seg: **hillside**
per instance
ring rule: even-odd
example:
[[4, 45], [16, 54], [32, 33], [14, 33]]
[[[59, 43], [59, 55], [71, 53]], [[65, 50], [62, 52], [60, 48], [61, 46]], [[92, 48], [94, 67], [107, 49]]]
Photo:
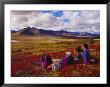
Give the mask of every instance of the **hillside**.
[[41, 35], [54, 36], [59, 36], [71, 38], [77, 38], [75, 37], [80, 38], [89, 38], [87, 37], [92, 38], [100, 38], [100, 35], [98, 34], [93, 34], [86, 32], [70, 32], [62, 30], [58, 31], [49, 30], [39, 29], [38, 29], [34, 27], [30, 28], [31, 27], [26, 27], [28, 28], [24, 28], [18, 31], [15, 31], [13, 30], [10, 32], [15, 33], [18, 35], [27, 35], [36, 36]]

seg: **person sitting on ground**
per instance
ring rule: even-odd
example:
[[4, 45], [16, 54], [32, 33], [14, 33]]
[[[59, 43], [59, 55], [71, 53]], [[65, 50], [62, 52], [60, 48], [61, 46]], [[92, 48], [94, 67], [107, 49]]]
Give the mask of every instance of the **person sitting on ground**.
[[52, 65], [52, 61], [51, 57], [48, 53], [44, 52], [41, 58], [41, 61], [42, 67], [47, 68], [51, 63]]
[[78, 59], [82, 58], [81, 54], [83, 51], [79, 45], [78, 46], [76, 49], [77, 53], [78, 53], [77, 56]]
[[88, 64], [89, 62], [90, 57], [90, 53], [88, 48], [88, 44], [84, 43], [82, 47], [83, 49], [82, 55], [84, 62], [84, 64]]
[[64, 58], [61, 63], [62, 66], [69, 65], [75, 64], [74, 63], [74, 57], [73, 57], [71, 52], [66, 52], [66, 54]]

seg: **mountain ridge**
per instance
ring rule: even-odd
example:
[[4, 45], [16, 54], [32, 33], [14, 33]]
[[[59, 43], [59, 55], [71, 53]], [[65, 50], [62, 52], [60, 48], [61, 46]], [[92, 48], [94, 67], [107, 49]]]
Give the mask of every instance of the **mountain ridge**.
[[96, 38], [100, 38], [100, 35], [98, 34], [94, 34], [86, 32], [70, 32], [62, 30], [58, 31], [49, 30], [39, 29], [38, 29], [34, 27], [30, 28], [32, 27], [28, 27], [24, 28], [18, 31], [12, 30], [11, 29], [11, 33], [18, 33], [18, 35], [29, 35], [34, 36], [43, 35], [56, 36], [60, 36], [73, 37], [87, 37]]

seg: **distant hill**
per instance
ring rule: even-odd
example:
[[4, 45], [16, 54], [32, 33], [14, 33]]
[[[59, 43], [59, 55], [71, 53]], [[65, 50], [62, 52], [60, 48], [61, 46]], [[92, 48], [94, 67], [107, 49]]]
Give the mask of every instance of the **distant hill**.
[[57, 31], [50, 30], [38, 29], [34, 27], [31, 28], [29, 27], [22, 29], [18, 31], [11, 30], [12, 33], [17, 33], [19, 35], [29, 35], [33, 36], [42, 35], [57, 36], [70, 37], [74, 37], [81, 38], [82, 36], [82, 38], [86, 37], [93, 38], [100, 38], [100, 35], [98, 34], [93, 34], [86, 32], [68, 32], [63, 30]]
[[36, 28], [32, 28], [29, 27], [22, 29], [18, 32], [20, 36], [21, 35], [39, 35], [40, 33], [38, 29]]
[[14, 30], [11, 30], [11, 33], [16, 33], [18, 31]]

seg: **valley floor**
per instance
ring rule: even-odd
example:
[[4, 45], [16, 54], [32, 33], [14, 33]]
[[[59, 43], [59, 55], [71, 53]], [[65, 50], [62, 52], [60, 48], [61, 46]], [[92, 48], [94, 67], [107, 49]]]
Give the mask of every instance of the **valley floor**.
[[[12, 34], [11, 49], [11, 76], [14, 77], [99, 77], [100, 75], [100, 39], [76, 39], [69, 39], [62, 37], [44, 36], [13, 36]], [[71, 51], [75, 58], [77, 57], [77, 53], [76, 50], [75, 50], [78, 45], [81, 45], [86, 42], [87, 42], [89, 46], [90, 52], [91, 55], [93, 59], [97, 61], [95, 64], [91, 64], [93, 63], [87, 65], [83, 65], [82, 60], [81, 60], [74, 65], [71, 65], [61, 69], [62, 70], [57, 71], [53, 71], [49, 69], [50, 70], [43, 69], [40, 65], [35, 63], [40, 61], [40, 57], [42, 54], [42, 53], [46, 51], [51, 55], [52, 59], [63, 59], [64, 56], [66, 51]]]

